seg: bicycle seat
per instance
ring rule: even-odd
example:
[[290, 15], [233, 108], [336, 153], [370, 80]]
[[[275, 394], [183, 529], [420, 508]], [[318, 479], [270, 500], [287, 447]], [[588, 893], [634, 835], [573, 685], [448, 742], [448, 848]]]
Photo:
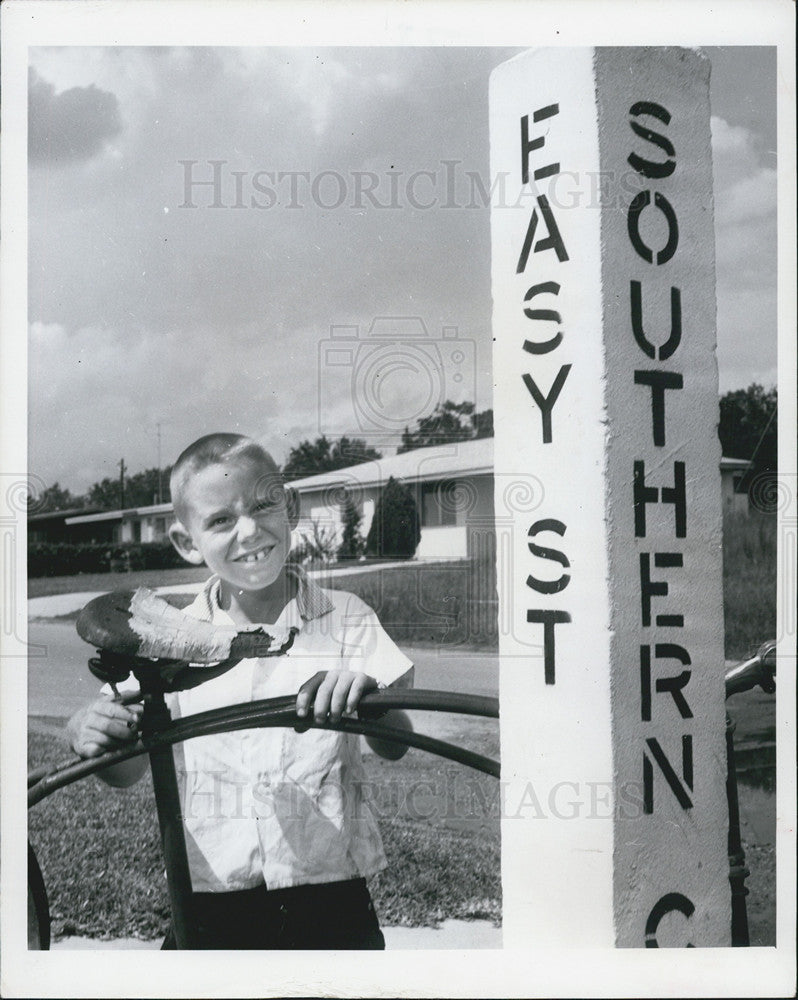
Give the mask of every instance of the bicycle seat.
[[[140, 670], [158, 672], [171, 685], [176, 674], [186, 668], [193, 674], [211, 676], [245, 658], [258, 658], [284, 655], [290, 648], [297, 630], [293, 628], [278, 639], [259, 626], [240, 632], [196, 619], [169, 604], [151, 590], [142, 587], [135, 590], [118, 590], [93, 599], [80, 612], [75, 626], [80, 637], [100, 650], [101, 665], [92, 660], [92, 672], [99, 676], [98, 669], [105, 669], [105, 680], [121, 680], [132, 670], [138, 676]], [[191, 686], [201, 682], [201, 677], [196, 675]]]

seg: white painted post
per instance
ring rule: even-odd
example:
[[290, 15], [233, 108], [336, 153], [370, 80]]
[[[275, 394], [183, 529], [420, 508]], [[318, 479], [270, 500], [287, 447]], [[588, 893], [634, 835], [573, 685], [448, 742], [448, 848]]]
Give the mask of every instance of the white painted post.
[[544, 497], [534, 513], [516, 512], [511, 545], [499, 559], [502, 747], [505, 793], [503, 826], [505, 945], [708, 946], [730, 942], [730, 908], [726, 831], [720, 487], [708, 61], [695, 51], [662, 48], [534, 49], [498, 67], [491, 79], [491, 138], [496, 477], [534, 475], [543, 483]]

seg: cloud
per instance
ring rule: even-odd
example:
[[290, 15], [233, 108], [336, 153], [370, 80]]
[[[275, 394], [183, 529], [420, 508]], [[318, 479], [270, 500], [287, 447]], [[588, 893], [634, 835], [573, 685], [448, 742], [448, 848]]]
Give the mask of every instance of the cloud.
[[762, 164], [761, 143], [757, 134], [744, 127], [731, 125], [721, 118], [713, 117], [711, 121], [714, 170], [716, 219], [721, 226], [734, 224], [767, 216], [775, 216], [777, 171], [773, 168]]
[[292, 404], [296, 398], [314, 398], [315, 370], [297, 364], [293, 379], [282, 366], [277, 377], [265, 346], [212, 335], [207, 329], [192, 332], [139, 330], [135, 338], [106, 327], [85, 327], [72, 332], [60, 324], [30, 323], [28, 367], [31, 403], [29, 422], [29, 467], [48, 482], [59, 480], [78, 492], [107, 475], [112, 477], [121, 457], [132, 471], [157, 466], [157, 423], [162, 423], [163, 463], [170, 463], [187, 443], [201, 434], [217, 430], [242, 431], [265, 440], [281, 461], [287, 452], [286, 437], [297, 414]]
[[[284, 358], [290, 345], [311, 356], [331, 323], [369, 322], [375, 315], [421, 314], [430, 326], [481, 327], [487, 345], [490, 316], [488, 211], [415, 211], [404, 196], [408, 175], [415, 170], [437, 170], [440, 197], [444, 156], [487, 176], [486, 82], [490, 67], [502, 54], [446, 52], [426, 61], [422, 53], [378, 50], [341, 52], [270, 49], [107, 50], [104, 62], [92, 55], [91, 71], [105, 87], [117, 76], [125, 130], [115, 143], [118, 155], [89, 171], [37, 171], [30, 179], [30, 319], [61, 324], [72, 330], [103, 325], [137, 336], [136, 329], [214, 330], [217, 339], [258, 336]], [[379, 177], [379, 202], [389, 201], [389, 170], [400, 179], [400, 208], [379, 210], [357, 196], [355, 173], [367, 169]], [[195, 187], [195, 210], [185, 208], [186, 160], [194, 163], [192, 177], [205, 182], [212, 176], [211, 160], [220, 160], [223, 210], [209, 208], [215, 193], [207, 187]], [[72, 77], [86, 83], [86, 69], [75, 54], [45, 52], [47, 72], [62, 85]], [[257, 173], [283, 174], [278, 205], [266, 210], [251, 207]], [[336, 175], [346, 184], [346, 204], [334, 211], [322, 207], [336, 192]], [[318, 181], [298, 179], [300, 208], [287, 208], [293, 171]], [[489, 376], [483, 378], [483, 405], [489, 405]], [[418, 196], [428, 198], [430, 185], [422, 178]], [[245, 209], [235, 208], [239, 183]]]
[[724, 119], [718, 116], [711, 116], [711, 130], [713, 151], [716, 155], [725, 156], [732, 155], [738, 157], [742, 155], [749, 161], [752, 151], [752, 132], [745, 127], [732, 125]]
[[113, 93], [102, 90], [93, 84], [85, 87], [75, 87], [56, 93], [55, 86], [44, 79], [31, 67], [29, 71], [29, 124], [28, 147], [30, 160], [34, 163], [52, 162], [58, 164], [89, 160], [101, 151], [106, 143], [120, 132], [122, 127], [118, 101]]
[[[449, 325], [474, 346], [477, 406], [491, 406], [490, 229], [487, 208], [446, 209], [445, 162], [456, 164], [458, 195], [467, 202], [466, 171], [474, 172], [489, 186], [487, 79], [491, 68], [514, 53], [496, 49], [101, 48], [52, 48], [32, 50], [32, 92], [40, 122], [57, 120], [53, 109], [67, 93], [91, 97], [72, 131], [93, 135], [94, 159], [39, 160], [29, 179], [29, 315], [31, 330], [31, 468], [76, 490], [110, 473], [123, 454], [130, 470], [155, 465], [155, 422], [162, 422], [164, 461], [204, 431], [235, 427], [264, 438], [281, 461], [290, 446], [348, 419], [353, 407], [343, 391], [320, 408], [321, 353], [332, 324], [368, 327], [376, 316], [420, 316], [435, 339]], [[773, 168], [756, 133], [717, 117], [713, 121], [717, 237], [720, 369], [744, 385], [775, 364], [775, 296]], [[212, 208], [214, 185], [193, 188], [195, 209], [186, 208], [186, 160], [201, 182], [213, 178], [212, 160], [220, 161], [223, 208]], [[395, 180], [399, 205], [379, 208], [357, 194], [357, 176], [370, 171], [379, 183], [376, 201], [387, 204]], [[253, 207], [258, 171], [280, 197], [270, 209]], [[419, 198], [438, 197], [430, 210], [414, 208], [406, 196], [411, 175], [431, 170], [415, 187]], [[335, 199], [337, 175], [345, 183], [346, 203], [332, 210], [321, 204]], [[115, 110], [98, 129], [98, 94]], [[291, 176], [298, 178], [298, 207], [289, 208]], [[113, 155], [96, 155], [111, 142]]]
[[761, 168], [752, 175], [743, 178], [728, 188], [719, 192], [716, 198], [716, 212], [724, 225], [737, 224], [767, 217], [775, 217], [777, 174], [776, 170], [768, 168]]
[[763, 145], [759, 135], [750, 129], [730, 124], [722, 118], [712, 117], [712, 128], [716, 245], [718, 348], [721, 392], [744, 386], [755, 380], [768, 384], [774, 381], [777, 361], [776, 255], [777, 229], [776, 171], [763, 163]]

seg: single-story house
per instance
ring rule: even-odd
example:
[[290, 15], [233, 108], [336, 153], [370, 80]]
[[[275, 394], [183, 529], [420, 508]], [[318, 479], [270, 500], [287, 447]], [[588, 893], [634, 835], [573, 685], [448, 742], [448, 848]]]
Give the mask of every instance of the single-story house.
[[728, 457], [722, 457], [720, 466], [721, 472], [721, 492], [724, 511], [730, 511], [747, 515], [749, 511], [749, 503], [747, 490], [741, 489], [741, 485], [751, 464], [749, 460], [739, 459]]
[[90, 541], [90, 537], [84, 537], [79, 528], [67, 531], [66, 526], [67, 522], [79, 516], [95, 514], [102, 510], [98, 506], [51, 511], [29, 513], [27, 519], [27, 535], [29, 543], [56, 543], [68, 540], [79, 543]]
[[[421, 522], [421, 539], [415, 556], [420, 559], [455, 559], [484, 553], [494, 530], [493, 438], [480, 439], [419, 449], [290, 482], [300, 497], [300, 518], [297, 534], [312, 535], [314, 526], [339, 538], [342, 528], [341, 504], [346, 493], [362, 515], [360, 531], [366, 537], [381, 493], [391, 476], [413, 489]], [[63, 519], [65, 539], [116, 543], [165, 541], [173, 516], [171, 502], [143, 507], [70, 516]], [[721, 458], [721, 487], [724, 509], [748, 512], [748, 495], [739, 488], [750, 463], [745, 459]], [[508, 483], [508, 489], [518, 486], [527, 490], [529, 501], [535, 506], [533, 475], [528, 483]]]
[[420, 517], [421, 537], [416, 553], [418, 559], [460, 558], [474, 554], [474, 535], [492, 529], [494, 513], [493, 488], [493, 438], [484, 438], [419, 449], [290, 482], [300, 495], [300, 512], [299, 533], [312, 534], [313, 522], [341, 537], [341, 503], [346, 492], [362, 515], [360, 530], [364, 537], [368, 534], [381, 491], [392, 477], [412, 489]]
[[129, 542], [162, 542], [167, 540], [167, 531], [174, 518], [171, 502], [141, 507], [124, 509], [67, 518], [66, 522], [67, 536], [65, 540], [70, 540], [73, 531], [81, 532], [81, 541], [118, 544]]

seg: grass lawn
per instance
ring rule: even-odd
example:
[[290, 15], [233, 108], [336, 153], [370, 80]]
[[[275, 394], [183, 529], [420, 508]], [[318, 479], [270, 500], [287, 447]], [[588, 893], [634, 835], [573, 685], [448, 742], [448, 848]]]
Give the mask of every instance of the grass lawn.
[[[499, 784], [495, 779], [412, 749], [400, 762], [388, 762], [369, 754], [364, 758], [373, 809], [380, 825], [389, 865], [370, 885], [381, 923], [391, 926], [436, 926], [443, 918], [487, 918], [499, 923], [501, 912], [499, 811]], [[49, 898], [54, 938], [75, 935], [106, 939], [133, 937], [150, 940], [163, 936], [168, 925], [168, 900], [150, 777], [146, 776], [138, 785], [126, 790], [109, 789], [93, 776], [59, 791], [29, 811], [29, 836], [41, 866]], [[29, 734], [29, 767], [61, 760], [66, 756], [63, 743], [51, 735]], [[468, 745], [485, 753], [498, 754], [498, 735], [495, 724], [486, 721], [482, 737]]]
[[[399, 644], [435, 644], [439, 646], [496, 649], [498, 644], [493, 567], [462, 560], [441, 564], [409, 563], [404, 566], [318, 579], [324, 587], [355, 592], [374, 609], [388, 634]], [[134, 571], [130, 573], [85, 574], [71, 576], [34, 578], [29, 581], [28, 598], [78, 592], [105, 591], [197, 583], [209, 578], [207, 567], [189, 567], [184, 569]], [[181, 608], [192, 601], [194, 595], [173, 594], [166, 599]], [[59, 620], [73, 620], [78, 616], [76, 612], [62, 616]]]
[[[328, 587], [354, 591], [374, 608], [387, 631], [400, 644], [428, 644], [497, 649], [495, 570], [492, 561], [482, 560], [476, 564], [464, 560], [443, 564], [410, 563], [403, 567], [351, 574], [320, 581]], [[725, 625], [725, 654], [728, 659], [742, 659], [776, 634], [776, 604], [777, 526], [775, 517], [753, 513], [749, 516], [727, 514], [724, 519], [723, 544], [723, 582]], [[100, 591], [197, 583], [207, 578], [208, 568], [187, 566], [183, 568], [29, 579], [28, 594], [29, 598], [82, 591]], [[179, 607], [189, 602], [190, 598], [178, 594], [169, 599]]]
[[134, 589], [139, 586], [157, 587], [170, 585], [198, 583], [208, 578], [209, 572], [206, 567], [194, 567], [187, 564], [185, 568], [134, 571], [129, 573], [112, 573], [82, 574], [66, 576], [29, 578], [28, 583], [28, 598], [32, 598], [78, 592], [104, 592], [116, 589]]
[[[390, 865], [373, 883], [372, 892], [381, 921], [387, 925], [433, 926], [445, 918], [500, 918], [501, 903], [498, 781], [412, 749], [401, 762], [390, 763], [368, 755], [365, 766]], [[133, 790], [115, 791], [90, 778], [55, 794], [29, 812], [30, 834], [49, 890], [54, 937], [78, 934], [104, 939], [126, 936], [154, 939], [166, 932], [168, 906], [152, 792], [148, 778]], [[331, 579], [327, 585], [356, 592], [374, 608], [391, 636], [400, 643], [497, 647], [492, 568], [462, 563], [426, 567], [418, 564]], [[776, 634], [776, 519], [754, 516], [726, 519], [724, 527], [724, 596], [727, 658], [739, 659]], [[206, 567], [30, 579], [29, 596], [195, 583], [208, 578]], [[752, 944], [775, 944], [775, 849], [771, 843], [746, 844], [750, 875], [748, 909]], [[64, 746], [51, 736], [30, 734], [30, 767], [64, 758]], [[475, 743], [469, 732], [468, 747], [498, 757], [498, 733], [487, 729]], [[755, 719], [747, 707], [748, 728], [753, 732], [768, 725], [764, 707]], [[185, 594], [170, 598], [180, 607], [189, 601]]]
[[776, 637], [777, 619], [777, 524], [775, 516], [752, 513], [748, 516], [737, 514], [727, 514], [724, 519], [723, 544], [723, 578], [726, 658], [742, 659], [754, 652], [760, 644]]

